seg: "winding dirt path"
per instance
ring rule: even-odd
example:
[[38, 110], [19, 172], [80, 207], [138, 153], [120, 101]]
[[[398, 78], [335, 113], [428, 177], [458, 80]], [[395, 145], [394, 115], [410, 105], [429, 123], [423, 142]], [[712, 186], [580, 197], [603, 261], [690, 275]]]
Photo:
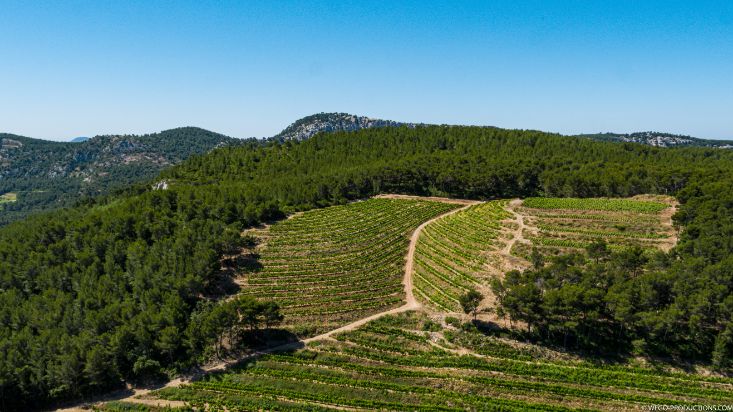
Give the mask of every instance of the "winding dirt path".
[[[179, 378], [170, 381], [161, 388], [174, 388], [213, 372], [224, 371], [228, 367], [253, 358], [272, 353], [295, 350], [305, 347], [309, 342], [331, 339], [333, 335], [354, 330], [369, 322], [385, 316], [418, 309], [422, 306], [415, 298], [413, 293], [412, 276], [416, 246], [422, 230], [431, 223], [480, 203], [479, 201], [433, 197], [425, 197], [402, 195], [380, 195], [376, 198], [425, 200], [464, 205], [463, 206], [449, 211], [424, 222], [415, 229], [411, 236], [406, 257], [403, 280], [405, 291], [406, 301], [404, 305], [363, 318], [328, 332], [309, 338], [254, 352], [240, 358], [229, 360], [206, 366], [189, 379]], [[65, 412], [80, 411], [88, 411], [87, 406], [112, 401], [116, 401], [160, 407], [176, 407], [185, 406], [185, 402], [145, 398], [152, 390], [139, 388], [120, 396], [110, 395], [95, 402], [89, 402], [82, 405], [56, 410]]]
[[524, 216], [520, 213], [516, 211], [517, 207], [521, 206], [523, 200], [519, 199], [514, 199], [509, 202], [507, 209], [510, 213], [514, 214], [515, 218], [514, 222], [518, 225], [517, 229], [516, 229], [511, 232], [512, 238], [505, 246], [502, 250], [501, 253], [506, 256], [511, 256], [511, 250], [515, 244], [519, 241], [523, 241], [525, 240], [523, 235], [524, 231], [527, 227], [524, 222]]
[[512, 255], [512, 248], [518, 243], [529, 243], [524, 237], [524, 230], [530, 228], [524, 221], [525, 216], [516, 209], [522, 205], [522, 199], [513, 199], [506, 205], [505, 210], [511, 213], [515, 218], [509, 222], [516, 224], [516, 228], [508, 232], [512, 237], [507, 241], [503, 248], [494, 252], [499, 258], [499, 264], [494, 269], [497, 275], [502, 276], [506, 272], [512, 270], [521, 270], [527, 267], [528, 263], [525, 259]]
[[664, 252], [668, 252], [679, 242], [679, 236], [678, 232], [674, 226], [674, 222], [672, 218], [677, 212], [679, 205], [675, 198], [669, 202], [671, 206], [660, 213], [661, 224], [667, 229], [668, 238], [659, 246]]
[[[529, 262], [522, 258], [512, 255], [511, 251], [515, 244], [520, 243], [528, 243], [524, 236], [524, 230], [530, 228], [525, 222], [525, 216], [517, 210], [522, 204], [522, 200], [517, 198], [510, 201], [504, 208], [508, 212], [514, 216], [514, 219], [504, 221], [516, 225], [516, 228], [503, 232], [511, 236], [503, 247], [489, 253], [492, 257], [491, 261], [485, 267], [491, 275], [503, 279], [505, 273], [512, 270], [524, 270], [529, 266]], [[496, 298], [488, 284], [482, 284], [477, 289], [485, 296], [480, 305], [480, 309], [483, 313], [478, 314], [479, 319], [492, 322], [506, 326], [506, 321], [498, 317], [493, 310], [497, 307]]]

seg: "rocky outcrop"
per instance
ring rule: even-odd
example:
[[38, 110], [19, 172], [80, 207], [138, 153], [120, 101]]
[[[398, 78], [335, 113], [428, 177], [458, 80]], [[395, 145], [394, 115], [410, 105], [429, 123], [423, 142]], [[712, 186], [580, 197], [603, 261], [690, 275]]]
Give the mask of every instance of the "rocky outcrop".
[[411, 127], [417, 127], [416, 123], [406, 123], [387, 120], [370, 118], [365, 116], [358, 116], [345, 113], [321, 113], [309, 116], [298, 120], [272, 138], [281, 141], [293, 140], [300, 141], [305, 140], [321, 132], [350, 131], [354, 131], [367, 128], [384, 127], [398, 127], [402, 126]]

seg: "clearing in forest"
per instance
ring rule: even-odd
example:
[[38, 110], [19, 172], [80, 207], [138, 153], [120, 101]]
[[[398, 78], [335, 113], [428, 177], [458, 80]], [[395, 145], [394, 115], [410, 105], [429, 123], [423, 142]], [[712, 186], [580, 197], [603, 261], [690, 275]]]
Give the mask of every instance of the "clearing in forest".
[[254, 251], [259, 269], [245, 274], [239, 280], [243, 294], [276, 301], [281, 307], [286, 320], [285, 326], [301, 337], [305, 337], [332, 330], [351, 322], [401, 305], [405, 297], [403, 284], [405, 260], [410, 234], [422, 223], [458, 207], [456, 204], [421, 200], [377, 198], [348, 204], [305, 212], [261, 230], [251, 233], [259, 238], [260, 244]]

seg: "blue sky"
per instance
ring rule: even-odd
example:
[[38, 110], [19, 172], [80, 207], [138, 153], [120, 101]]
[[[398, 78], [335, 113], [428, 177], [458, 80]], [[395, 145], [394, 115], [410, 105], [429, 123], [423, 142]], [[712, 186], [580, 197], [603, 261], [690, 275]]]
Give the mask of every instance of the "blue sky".
[[538, 129], [562, 133], [658, 130], [709, 138], [733, 138], [733, 1], [448, 1], [353, 1], [303, 2], [268, 1], [204, 2], [123, 1], [55, 2], [0, 0], [0, 131], [59, 140], [99, 134], [152, 132], [191, 124], [237, 137], [271, 136], [297, 118], [317, 112], [339, 111], [396, 120], [432, 123], [491, 125], [510, 128]]

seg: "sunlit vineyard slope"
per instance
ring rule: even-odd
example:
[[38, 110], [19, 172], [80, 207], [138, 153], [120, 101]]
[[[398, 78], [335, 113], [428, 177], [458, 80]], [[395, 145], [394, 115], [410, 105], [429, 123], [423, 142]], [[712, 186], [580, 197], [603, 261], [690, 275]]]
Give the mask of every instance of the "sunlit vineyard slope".
[[242, 293], [258, 297], [268, 297], [280, 304], [286, 317], [286, 325], [302, 337], [333, 329], [376, 312], [400, 305], [404, 299], [404, 287], [402, 283], [409, 234], [423, 222], [457, 207], [450, 203], [396, 199], [371, 199], [345, 205], [310, 211], [273, 225], [267, 229], [253, 232], [262, 243], [252, 252], [258, 254], [260, 268], [241, 277]]

